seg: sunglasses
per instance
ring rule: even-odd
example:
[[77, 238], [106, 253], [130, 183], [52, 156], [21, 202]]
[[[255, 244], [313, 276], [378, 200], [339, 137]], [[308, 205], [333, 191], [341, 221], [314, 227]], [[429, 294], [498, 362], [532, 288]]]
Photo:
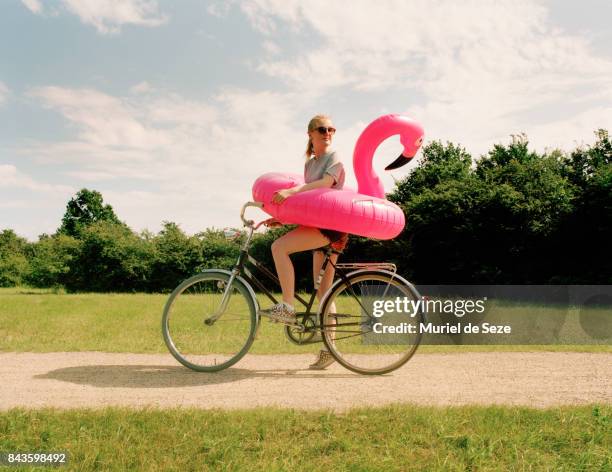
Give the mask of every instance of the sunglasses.
[[322, 135], [324, 135], [329, 132], [331, 135], [335, 134], [336, 130], [335, 128], [331, 127], [325, 127], [321, 126], [316, 128], [316, 130]]

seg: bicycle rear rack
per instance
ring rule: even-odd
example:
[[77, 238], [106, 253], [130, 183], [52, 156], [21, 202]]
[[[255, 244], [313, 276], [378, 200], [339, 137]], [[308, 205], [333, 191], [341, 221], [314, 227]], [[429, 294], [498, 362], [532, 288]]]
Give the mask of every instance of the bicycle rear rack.
[[396, 273], [397, 271], [396, 265], [392, 263], [376, 262], [364, 263], [356, 262], [354, 263], [339, 263], [335, 264], [336, 268], [343, 269], [361, 269], [382, 270], [386, 270], [391, 272]]

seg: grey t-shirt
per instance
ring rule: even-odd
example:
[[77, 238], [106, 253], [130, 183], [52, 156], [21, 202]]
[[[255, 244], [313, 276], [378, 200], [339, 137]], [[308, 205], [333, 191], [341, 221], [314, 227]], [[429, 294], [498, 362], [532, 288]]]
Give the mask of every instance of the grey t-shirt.
[[325, 174], [331, 175], [334, 179], [334, 183], [331, 188], [338, 189], [342, 189], [345, 181], [345, 174], [342, 162], [338, 160], [335, 151], [331, 151], [318, 158], [312, 157], [306, 162], [304, 170], [304, 179], [306, 184], [323, 178]]

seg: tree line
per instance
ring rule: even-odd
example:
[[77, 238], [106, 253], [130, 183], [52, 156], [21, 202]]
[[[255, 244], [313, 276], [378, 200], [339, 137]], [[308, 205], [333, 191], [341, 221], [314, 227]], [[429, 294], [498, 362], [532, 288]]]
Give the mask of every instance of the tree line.
[[[511, 143], [496, 145], [485, 155], [476, 160], [460, 145], [435, 141], [423, 147], [423, 155], [417, 168], [396, 184], [388, 198], [404, 210], [407, 223], [403, 232], [392, 241], [377, 241], [352, 236], [343, 261], [384, 261], [396, 263], [399, 272], [413, 282], [424, 284], [612, 284], [612, 146], [607, 130], [598, 130], [594, 145], [578, 147], [568, 154], [558, 150], [540, 153], [530, 150], [525, 135], [513, 136]], [[174, 222], [164, 222], [160, 233], [136, 232], [118, 218], [111, 206], [104, 203], [102, 194], [94, 190], [82, 189], [69, 202], [58, 230], [52, 235], [42, 234], [36, 242], [29, 242], [8, 228], [0, 232], [0, 286], [63, 287], [70, 291], [129, 291], [162, 292], [171, 290], [182, 280], [205, 268], [219, 267], [230, 268], [237, 258], [241, 239], [227, 240], [222, 230], [211, 229], [189, 236]], [[282, 228], [255, 235], [252, 255], [273, 268], [270, 250], [271, 241], [290, 228]], [[306, 289], [311, 285], [311, 260], [308, 253], [294, 255], [299, 288]]]

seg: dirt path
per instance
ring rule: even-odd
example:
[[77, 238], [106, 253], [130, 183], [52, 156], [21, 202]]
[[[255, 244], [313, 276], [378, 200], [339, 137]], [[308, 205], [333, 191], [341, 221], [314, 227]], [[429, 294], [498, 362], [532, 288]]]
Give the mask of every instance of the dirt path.
[[15, 407], [100, 407], [114, 405], [137, 407], [189, 407], [233, 409], [272, 405], [304, 409], [328, 408], [340, 411], [356, 406], [381, 405], [397, 402], [430, 405], [500, 404], [539, 407], [596, 403], [612, 403], [612, 354], [527, 352], [519, 353], [418, 354], [401, 369], [385, 376], [359, 376], [337, 365], [321, 372], [302, 370], [312, 359], [312, 355], [262, 356], [248, 355], [233, 368], [216, 374], [199, 374], [178, 365], [170, 355], [122, 354], [83, 352], [79, 353], [0, 353], [0, 410]]

